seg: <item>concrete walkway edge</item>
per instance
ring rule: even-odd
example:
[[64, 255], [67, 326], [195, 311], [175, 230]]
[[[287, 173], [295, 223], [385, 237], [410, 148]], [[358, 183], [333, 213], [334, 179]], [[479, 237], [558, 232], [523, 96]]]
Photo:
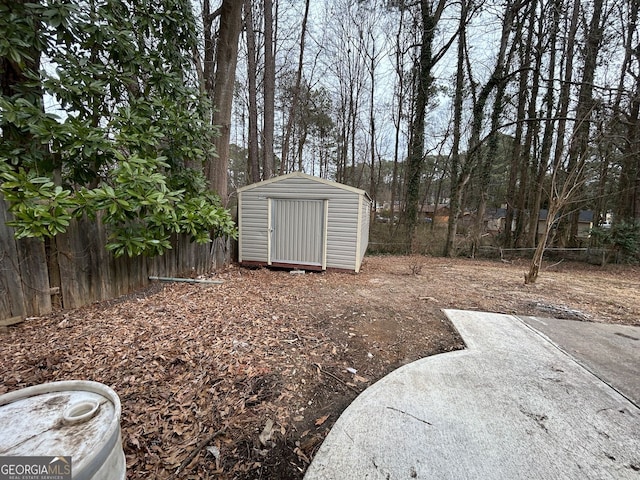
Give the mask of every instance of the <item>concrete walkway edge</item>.
[[401, 367], [365, 390], [342, 414], [325, 440], [308, 470], [305, 479], [381, 479], [420, 478], [445, 479], [512, 479], [516, 478], [549, 479], [640, 479], [640, 412], [637, 406], [585, 368], [561, 346], [520, 319], [509, 315], [447, 310], [446, 314], [467, 344], [467, 349], [426, 358]]

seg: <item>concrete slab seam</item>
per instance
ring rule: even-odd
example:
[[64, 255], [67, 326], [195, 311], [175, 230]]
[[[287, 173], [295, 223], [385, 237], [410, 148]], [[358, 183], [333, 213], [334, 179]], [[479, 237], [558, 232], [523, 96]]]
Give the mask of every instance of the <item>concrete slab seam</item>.
[[554, 341], [548, 336], [534, 327], [528, 324], [519, 316], [512, 316], [534, 333], [546, 341], [569, 358], [568, 359], [576, 364], [598, 380], [606, 385], [628, 401], [633, 405], [640, 410], [640, 405], [633, 399], [617, 388], [604, 378], [599, 375], [585, 363], [581, 361]]

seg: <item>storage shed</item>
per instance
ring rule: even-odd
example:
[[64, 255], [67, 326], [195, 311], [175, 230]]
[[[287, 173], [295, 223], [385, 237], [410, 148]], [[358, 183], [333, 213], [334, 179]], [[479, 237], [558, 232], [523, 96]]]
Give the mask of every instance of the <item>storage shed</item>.
[[273, 266], [314, 270], [339, 269], [358, 272], [368, 245], [369, 228], [371, 209], [371, 200], [366, 191], [299, 172], [295, 172], [240, 188], [238, 194], [239, 264]]

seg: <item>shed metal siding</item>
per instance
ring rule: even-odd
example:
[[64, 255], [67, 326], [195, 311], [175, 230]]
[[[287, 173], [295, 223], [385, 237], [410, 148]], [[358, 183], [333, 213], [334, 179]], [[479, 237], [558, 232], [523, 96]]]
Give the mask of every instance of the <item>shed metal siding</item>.
[[284, 263], [301, 264], [323, 266], [323, 247], [325, 222], [324, 217], [324, 200], [274, 199], [271, 203], [272, 207], [270, 232], [272, 236], [271, 253], [270, 261], [274, 263]]
[[239, 256], [240, 261], [252, 261], [267, 262], [268, 224], [268, 207], [266, 199], [261, 199], [252, 191], [242, 192], [239, 204], [239, 224], [241, 229], [239, 243]]
[[[357, 217], [361, 202], [369, 203], [362, 191], [350, 187], [340, 186], [302, 174], [292, 174], [274, 179], [239, 189], [239, 224], [241, 228], [239, 252], [240, 261], [267, 262], [269, 249], [269, 204], [276, 200], [326, 200], [326, 228], [326, 263], [322, 268], [334, 268], [358, 270], [361, 260], [358, 256], [365, 251], [368, 238], [368, 217], [365, 231], [359, 231], [366, 225]], [[358, 249], [358, 236], [360, 232], [360, 249]]]
[[363, 195], [360, 199], [362, 207], [361, 209], [360, 226], [359, 232], [360, 234], [359, 249], [356, 267], [356, 272], [358, 272], [367, 249], [369, 238], [369, 231], [371, 215], [371, 204], [367, 198]]

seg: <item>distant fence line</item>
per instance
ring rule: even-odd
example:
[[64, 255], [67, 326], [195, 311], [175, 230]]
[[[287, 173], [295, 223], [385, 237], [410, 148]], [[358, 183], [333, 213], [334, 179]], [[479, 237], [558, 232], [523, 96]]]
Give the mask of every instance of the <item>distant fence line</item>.
[[105, 248], [108, 234], [105, 227], [99, 220], [93, 221], [82, 219], [72, 222], [67, 231], [45, 242], [35, 239], [15, 239], [13, 229], [5, 224], [10, 218], [5, 201], [0, 198], [0, 324], [27, 317], [49, 314], [56, 304], [64, 308], [75, 308], [97, 301], [111, 299], [143, 287], [149, 283], [148, 276], [175, 276], [208, 273], [228, 260], [229, 243], [219, 239], [209, 244], [201, 245], [191, 241], [187, 235], [177, 235], [172, 238], [173, 249], [158, 257], [124, 257], [116, 258]]
[[[609, 262], [618, 263], [618, 252], [610, 248], [592, 247], [566, 248], [559, 247], [546, 247], [544, 256], [597, 264], [604, 264]], [[501, 258], [501, 259], [517, 257], [526, 258], [532, 258], [535, 248], [531, 247], [510, 248], [483, 245], [478, 247], [474, 256], [489, 258]], [[374, 254], [382, 252], [385, 253], [407, 253], [417, 245], [409, 242], [401, 242], [369, 241], [369, 253]], [[430, 244], [427, 242], [417, 246], [421, 254], [434, 254], [439, 255], [442, 249], [440, 245]], [[405, 247], [400, 249], [397, 247]]]
[[[594, 247], [578, 247], [574, 248], [564, 247], [547, 247], [545, 250], [545, 255], [592, 263], [603, 264], [612, 259], [616, 261], [616, 252], [608, 248]], [[499, 256], [502, 260], [506, 256], [524, 256], [528, 257], [532, 256], [535, 249], [530, 247], [512, 248], [507, 248], [491, 246], [479, 246], [478, 253], [486, 255], [492, 255]]]

